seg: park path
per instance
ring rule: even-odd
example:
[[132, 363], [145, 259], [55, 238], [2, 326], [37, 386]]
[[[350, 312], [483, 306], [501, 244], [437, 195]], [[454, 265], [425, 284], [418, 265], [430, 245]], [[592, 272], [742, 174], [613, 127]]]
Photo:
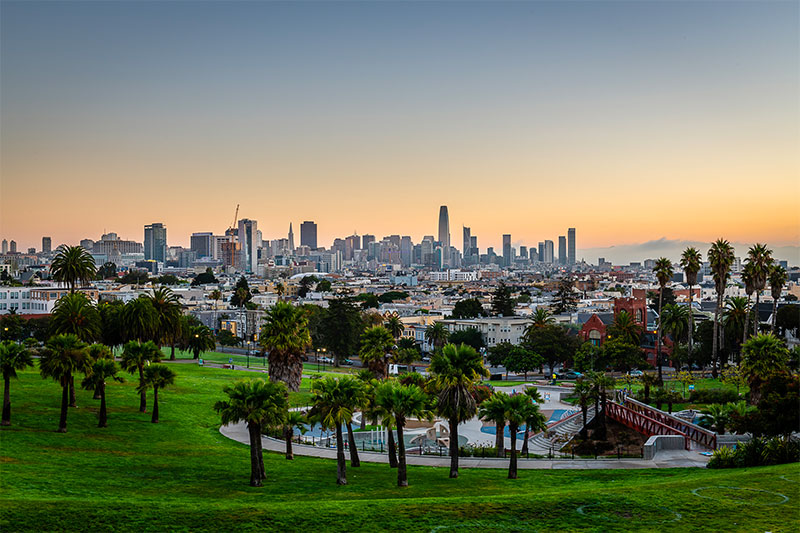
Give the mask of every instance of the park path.
[[[518, 458], [518, 469], [633, 469], [658, 468], [705, 467], [709, 458], [698, 453], [682, 450], [659, 452], [654, 460], [605, 458], [605, 459], [532, 459]], [[510, 459], [492, 458], [462, 458], [458, 461], [461, 468], [485, 468], [508, 469]], [[336, 450], [332, 448], [325, 448], [293, 443], [293, 451], [295, 455], [336, 460]], [[249, 434], [244, 422], [220, 427], [221, 435], [249, 446]], [[450, 462], [449, 457], [407, 455], [407, 464], [412, 465], [440, 467], [449, 467]], [[285, 452], [285, 441], [262, 436], [262, 445], [265, 450], [280, 453]], [[388, 455], [379, 453], [358, 451], [361, 461], [376, 463], [388, 463]]]

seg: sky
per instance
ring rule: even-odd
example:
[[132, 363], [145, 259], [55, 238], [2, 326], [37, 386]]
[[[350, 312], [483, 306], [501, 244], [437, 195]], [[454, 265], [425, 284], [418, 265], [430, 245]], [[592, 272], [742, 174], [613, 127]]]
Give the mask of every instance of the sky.
[[471, 227], [481, 249], [501, 246], [501, 234], [511, 233], [515, 245], [533, 245], [577, 227], [579, 252], [638, 246], [654, 241], [709, 242], [721, 236], [737, 243], [765, 242], [797, 253], [800, 234], [800, 6], [797, 2], [301, 2], [1, 2], [0, 7], [0, 236], [18, 241], [19, 248], [40, 247], [43, 234], [68, 244], [109, 231], [141, 242], [145, 223], [165, 222], [170, 245], [187, 245], [192, 231], [222, 232], [232, 224], [237, 203], [240, 218], [256, 219], [266, 239], [284, 237], [290, 222], [317, 221], [321, 246], [350, 234], [436, 236], [439, 205], [449, 205], [452, 243], [460, 247], [462, 224]]

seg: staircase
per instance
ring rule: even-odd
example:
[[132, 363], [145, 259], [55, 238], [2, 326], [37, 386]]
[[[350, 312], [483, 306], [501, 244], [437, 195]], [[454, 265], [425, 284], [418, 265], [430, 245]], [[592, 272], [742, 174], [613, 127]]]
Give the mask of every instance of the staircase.
[[[539, 455], [547, 455], [552, 452], [555, 453], [573, 436], [581, 430], [583, 426], [583, 419], [582, 414], [579, 410], [577, 414], [561, 420], [549, 427], [547, 431], [538, 433], [529, 439], [529, 453]], [[587, 417], [587, 425], [591, 422], [595, 415], [594, 405], [588, 408]]]

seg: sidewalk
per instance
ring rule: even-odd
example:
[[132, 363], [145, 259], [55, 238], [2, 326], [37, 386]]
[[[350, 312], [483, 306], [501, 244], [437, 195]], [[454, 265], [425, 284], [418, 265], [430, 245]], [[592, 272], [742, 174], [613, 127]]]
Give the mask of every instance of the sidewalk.
[[[518, 469], [629, 469], [662, 468], [705, 467], [709, 459], [695, 451], [671, 450], [658, 453], [654, 460], [609, 458], [605, 459], [530, 459], [518, 458]], [[459, 468], [485, 468], [508, 469], [510, 459], [490, 458], [463, 458], [459, 459]], [[336, 460], [336, 450], [332, 448], [322, 448], [293, 443], [293, 451], [295, 455]], [[407, 464], [412, 465], [442, 467], [450, 467], [450, 457], [406, 455]], [[221, 427], [219, 432], [226, 437], [249, 446], [249, 436], [245, 423], [239, 423]], [[285, 442], [262, 436], [262, 445], [265, 450], [281, 453], [285, 452]], [[388, 463], [387, 455], [378, 453], [358, 451], [361, 461], [377, 463]]]

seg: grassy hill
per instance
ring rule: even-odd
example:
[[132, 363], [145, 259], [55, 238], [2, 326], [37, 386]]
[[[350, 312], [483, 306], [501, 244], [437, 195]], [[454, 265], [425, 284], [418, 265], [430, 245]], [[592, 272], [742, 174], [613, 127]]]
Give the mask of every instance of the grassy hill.
[[[255, 377], [259, 375], [176, 363], [177, 385], [160, 393], [160, 424], [149, 424], [149, 414], [139, 414], [133, 379], [108, 387], [109, 428], [96, 429], [97, 402], [88, 391], [78, 391], [78, 408], [70, 409], [67, 434], [56, 434], [61, 388], [30, 370], [12, 382], [12, 426], [0, 430], [0, 531], [218, 531], [222, 530], [253, 531], [391, 531], [578, 531], [671, 530], [796, 531], [800, 520], [800, 465], [721, 471], [699, 469], [571, 471], [565, 470], [521, 470], [519, 480], [506, 480], [504, 470], [462, 469], [459, 479], [448, 479], [446, 469], [409, 466], [410, 488], [395, 487], [396, 473], [386, 465], [365, 464], [358, 469], [348, 468], [348, 486], [336, 486], [336, 462], [299, 457], [290, 462], [278, 454], [264, 454], [268, 479], [260, 490], [249, 487], [248, 447], [224, 438], [218, 431], [219, 421], [212, 408], [224, 385], [242, 377]], [[306, 403], [307, 391], [293, 397], [296, 404]]]

